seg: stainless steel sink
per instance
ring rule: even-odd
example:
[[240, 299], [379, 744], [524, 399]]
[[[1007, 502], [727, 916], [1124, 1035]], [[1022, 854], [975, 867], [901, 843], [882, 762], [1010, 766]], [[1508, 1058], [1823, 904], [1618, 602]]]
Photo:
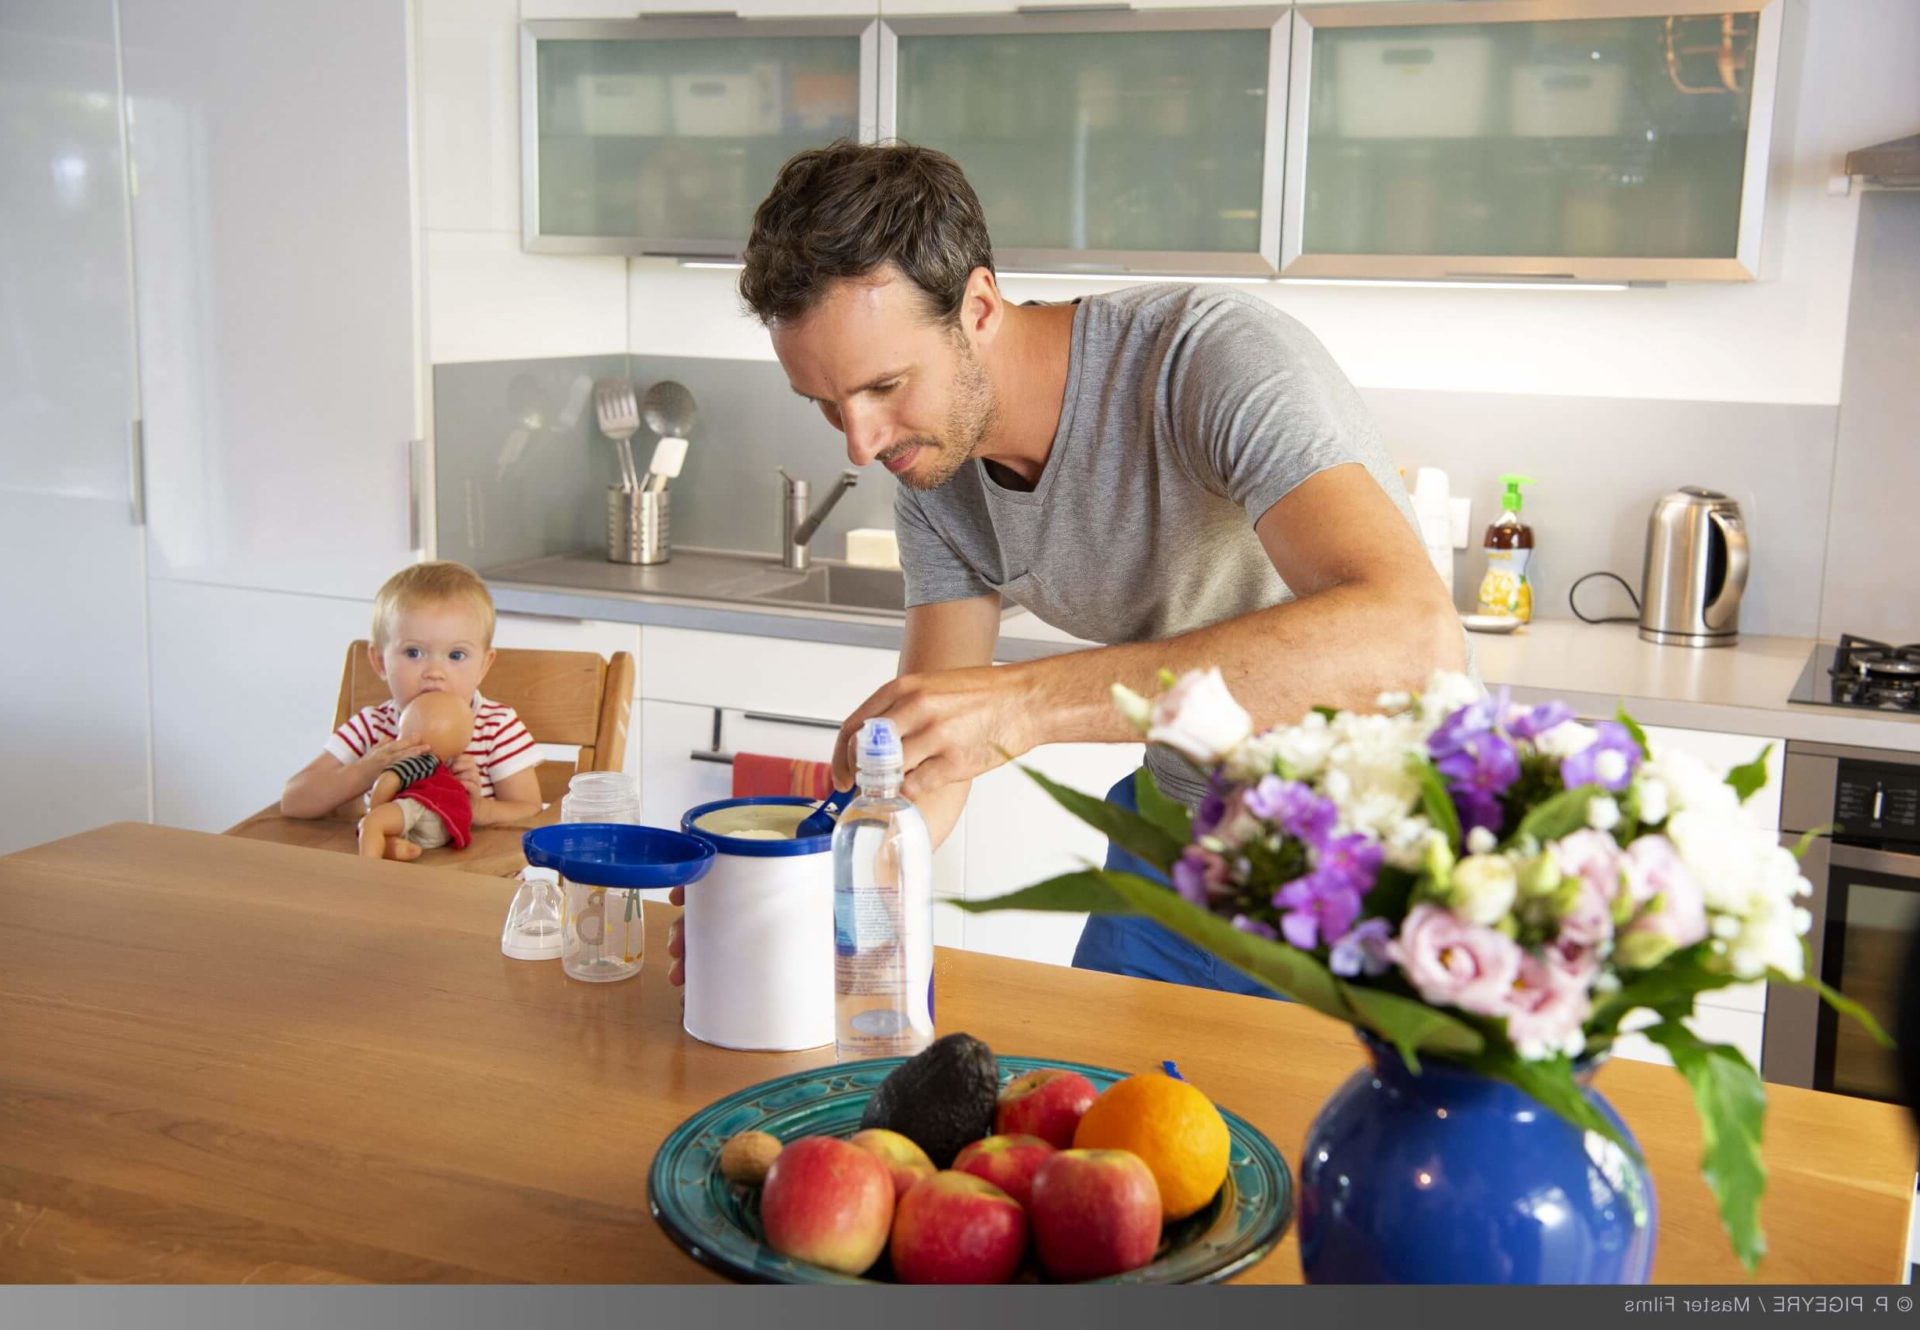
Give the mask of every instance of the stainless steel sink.
[[823, 563], [802, 573], [788, 574], [780, 584], [750, 593], [745, 598], [764, 603], [828, 607], [837, 609], [902, 614], [905, 608], [904, 576], [899, 570]]

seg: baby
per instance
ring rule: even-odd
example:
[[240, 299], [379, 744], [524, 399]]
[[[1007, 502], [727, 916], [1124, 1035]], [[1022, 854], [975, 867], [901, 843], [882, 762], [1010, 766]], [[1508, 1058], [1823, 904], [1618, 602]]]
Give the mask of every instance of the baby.
[[429, 562], [408, 567], [390, 578], [376, 595], [369, 655], [373, 670], [389, 687], [391, 698], [352, 715], [327, 741], [321, 754], [288, 781], [280, 804], [284, 816], [322, 818], [344, 804], [365, 799], [388, 769], [432, 751], [429, 745], [401, 732], [401, 714], [416, 697], [432, 692], [448, 692], [468, 704], [472, 731], [463, 751], [445, 765], [471, 798], [473, 826], [514, 822], [536, 815], [542, 807], [536, 770], [541, 760], [533, 739], [512, 708], [486, 699], [478, 690], [493, 662], [494, 607], [483, 582], [466, 566], [451, 562]]

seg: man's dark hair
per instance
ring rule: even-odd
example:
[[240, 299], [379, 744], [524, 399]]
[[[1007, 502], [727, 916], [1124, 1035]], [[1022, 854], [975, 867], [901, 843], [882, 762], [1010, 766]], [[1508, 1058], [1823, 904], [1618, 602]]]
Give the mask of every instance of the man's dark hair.
[[951, 322], [958, 319], [968, 276], [975, 267], [993, 268], [991, 243], [978, 199], [955, 160], [937, 151], [904, 143], [864, 144], [843, 140], [795, 155], [782, 168], [772, 190], [757, 208], [739, 287], [744, 303], [766, 325], [803, 317], [838, 279], [863, 277], [890, 262], [922, 292], [930, 321]]

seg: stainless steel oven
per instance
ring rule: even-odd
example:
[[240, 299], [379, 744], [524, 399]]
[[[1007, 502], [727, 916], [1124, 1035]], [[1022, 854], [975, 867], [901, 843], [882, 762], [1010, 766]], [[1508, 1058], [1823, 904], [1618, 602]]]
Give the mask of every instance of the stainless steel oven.
[[[1787, 748], [1782, 807], [1782, 841], [1791, 847], [1808, 831], [1826, 828], [1803, 858], [1803, 870], [1813, 886], [1811, 956], [1822, 980], [1867, 1007], [1890, 1033], [1910, 947], [1920, 927], [1920, 754], [1795, 742]], [[1866, 1037], [1855, 1022], [1840, 1020], [1808, 990], [1779, 984], [1769, 986], [1762, 1060], [1767, 1080], [1895, 1101], [1903, 1097], [1893, 1056]]]

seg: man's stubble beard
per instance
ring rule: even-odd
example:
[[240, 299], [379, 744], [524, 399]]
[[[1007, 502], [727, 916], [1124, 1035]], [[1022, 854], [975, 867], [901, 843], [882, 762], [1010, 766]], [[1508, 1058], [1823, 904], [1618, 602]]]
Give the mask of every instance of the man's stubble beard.
[[928, 459], [912, 473], [898, 476], [900, 482], [917, 491], [935, 490], [952, 479], [991, 434], [997, 422], [997, 404], [990, 378], [965, 342], [960, 343], [962, 361], [955, 388], [955, 395], [940, 439], [922, 438], [905, 445], [921, 447]]

